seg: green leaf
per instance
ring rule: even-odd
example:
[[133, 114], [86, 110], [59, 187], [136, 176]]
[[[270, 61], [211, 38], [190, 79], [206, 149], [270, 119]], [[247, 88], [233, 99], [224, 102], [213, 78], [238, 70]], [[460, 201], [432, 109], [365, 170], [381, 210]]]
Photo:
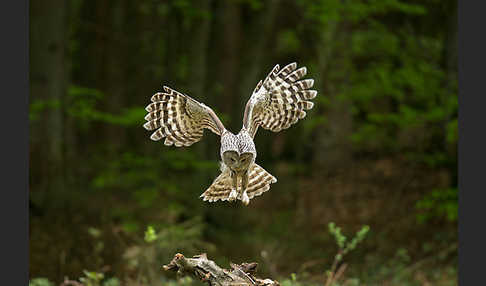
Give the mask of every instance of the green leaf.
[[145, 235], [144, 240], [149, 243], [155, 241], [157, 239], [157, 235], [153, 227], [152, 226], [148, 226], [146, 232], [145, 230]]

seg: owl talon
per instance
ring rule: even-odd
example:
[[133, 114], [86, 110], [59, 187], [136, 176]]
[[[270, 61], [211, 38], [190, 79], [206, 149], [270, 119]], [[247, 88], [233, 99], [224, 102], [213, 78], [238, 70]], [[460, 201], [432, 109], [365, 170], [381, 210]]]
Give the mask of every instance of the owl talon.
[[246, 190], [245, 190], [242, 195], [242, 203], [246, 206], [248, 205], [250, 200], [247, 194]]
[[236, 199], [237, 195], [236, 189], [233, 188], [230, 193], [229, 196], [229, 201], [234, 201]]

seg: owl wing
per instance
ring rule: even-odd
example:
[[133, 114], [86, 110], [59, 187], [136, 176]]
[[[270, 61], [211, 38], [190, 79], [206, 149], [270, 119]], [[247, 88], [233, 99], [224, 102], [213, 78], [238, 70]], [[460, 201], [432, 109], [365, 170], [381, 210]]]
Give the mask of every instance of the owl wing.
[[164, 144], [169, 146], [173, 144], [178, 147], [183, 146], [189, 146], [199, 141], [203, 135], [204, 127], [219, 135], [221, 135], [225, 129], [222, 123], [212, 109], [190, 97], [174, 90], [168, 87], [164, 86], [164, 92], [160, 92], [153, 95], [151, 99], [152, 102], [146, 108], [148, 114], [144, 117], [147, 122], [143, 125], [146, 130], [156, 130], [150, 137], [152, 140], [157, 141], [165, 137]]
[[297, 63], [291, 63], [280, 70], [277, 64], [264, 80], [258, 83], [252, 95], [246, 105], [244, 116], [243, 124], [253, 138], [259, 126], [272, 131], [277, 132], [288, 128], [299, 120], [304, 118], [306, 114], [305, 110], [311, 109], [314, 103], [309, 101], [317, 96], [317, 90], [308, 90], [314, 85], [314, 80], [310, 79], [298, 80], [307, 74], [306, 67], [297, 68]]

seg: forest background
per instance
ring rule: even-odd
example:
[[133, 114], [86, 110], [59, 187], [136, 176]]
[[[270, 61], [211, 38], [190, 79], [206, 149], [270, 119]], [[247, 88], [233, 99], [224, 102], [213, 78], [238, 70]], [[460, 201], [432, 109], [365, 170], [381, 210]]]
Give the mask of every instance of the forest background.
[[[260, 274], [292, 284], [322, 284], [338, 248], [327, 226], [332, 221], [348, 236], [367, 224], [371, 229], [358, 248], [344, 258], [348, 264], [342, 283], [370, 285], [457, 285], [457, 2], [452, 0], [380, 0], [301, 0], [155, 1], [31, 0], [30, 5], [30, 202], [30, 278], [44, 277], [57, 284], [67, 276], [73, 279], [96, 272], [104, 274], [105, 280], [124, 285], [157, 285], [193, 283], [160, 271], [177, 251], [190, 256], [204, 252], [223, 267], [231, 262], [258, 261]], [[239, 204], [202, 202], [199, 196], [218, 174], [219, 138], [207, 131], [202, 141], [189, 148], [168, 147], [149, 139], [150, 133], [143, 129], [145, 110], [151, 96], [166, 84], [211, 106], [233, 133], [240, 129], [244, 105], [259, 80], [264, 78], [275, 64], [284, 65], [294, 61], [308, 68], [308, 78], [315, 78], [316, 105], [300, 123], [276, 134], [261, 128], [255, 138], [259, 164], [279, 179], [268, 192], [252, 200], [248, 208]]]

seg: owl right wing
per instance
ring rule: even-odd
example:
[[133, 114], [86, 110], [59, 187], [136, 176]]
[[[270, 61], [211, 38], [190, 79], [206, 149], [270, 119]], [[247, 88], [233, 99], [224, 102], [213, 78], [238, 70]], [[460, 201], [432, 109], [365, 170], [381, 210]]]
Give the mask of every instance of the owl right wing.
[[174, 145], [178, 147], [185, 146], [189, 146], [201, 140], [205, 128], [210, 130], [216, 134], [221, 135], [225, 129], [222, 123], [212, 109], [190, 97], [174, 90], [168, 87], [164, 86], [164, 92], [160, 92], [153, 95], [151, 99], [152, 103], [145, 108], [148, 113], [145, 117], [146, 123], [142, 126], [148, 130], [155, 130], [150, 138], [155, 141], [165, 138], [164, 144], [168, 146]]
[[314, 80], [310, 79], [298, 80], [306, 75], [307, 71], [306, 67], [297, 68], [297, 64], [294, 62], [281, 69], [277, 64], [264, 80], [258, 83], [252, 95], [246, 105], [244, 116], [243, 125], [253, 138], [259, 126], [274, 132], [278, 132], [289, 127], [306, 116], [306, 110], [312, 109], [314, 104], [310, 100], [316, 97], [318, 91], [314, 90], [308, 90], [314, 85]]

